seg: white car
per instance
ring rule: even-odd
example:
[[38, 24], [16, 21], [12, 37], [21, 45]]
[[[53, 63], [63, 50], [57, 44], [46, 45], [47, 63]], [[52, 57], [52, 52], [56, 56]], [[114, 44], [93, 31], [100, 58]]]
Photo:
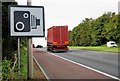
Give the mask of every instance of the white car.
[[117, 45], [114, 41], [111, 41], [107, 42], [107, 47], [117, 47]]

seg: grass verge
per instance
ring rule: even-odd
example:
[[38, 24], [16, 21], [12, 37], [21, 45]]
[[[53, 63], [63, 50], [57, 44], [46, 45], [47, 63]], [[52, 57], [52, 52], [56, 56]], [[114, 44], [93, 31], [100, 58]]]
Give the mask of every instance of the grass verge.
[[27, 79], [27, 48], [23, 46], [20, 50], [20, 71], [18, 71], [18, 64], [16, 63], [14, 70], [11, 72], [9, 77], [7, 78], [10, 79]]
[[120, 54], [120, 51], [118, 51], [118, 47], [111, 47], [99, 46], [68, 46], [68, 48], [72, 48], [85, 50], [93, 50], [98, 51], [111, 52], [118, 53], [119, 52]]
[[35, 61], [36, 60], [33, 60], [34, 72], [35, 70], [34, 75], [34, 79], [37, 79], [41, 81], [44, 80], [42, 81], [47, 81], [46, 78], [41, 70]]
[[[20, 51], [20, 71], [18, 71], [18, 67], [17, 63], [13, 71], [11, 72], [9, 77], [8, 78], [9, 80], [14, 79], [23, 80], [27, 80], [27, 48], [26, 47], [22, 47]], [[44, 75], [40, 69], [39, 68], [35, 61], [33, 59], [33, 79], [39, 80], [43, 81], [47, 81]], [[42, 79], [43, 79], [44, 80], [42, 80]]]

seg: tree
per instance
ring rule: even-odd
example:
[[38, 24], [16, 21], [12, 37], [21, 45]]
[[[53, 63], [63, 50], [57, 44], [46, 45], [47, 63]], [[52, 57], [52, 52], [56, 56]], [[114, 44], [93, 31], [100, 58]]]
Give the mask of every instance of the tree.
[[88, 19], [90, 18], [85, 18], [85, 20], [84, 20], [76, 27], [72, 30], [70, 38], [71, 45], [87, 46], [98, 46], [104, 44], [106, 44], [107, 41], [111, 41], [111, 40], [116, 42], [119, 43], [120, 43], [120, 32], [119, 34], [120, 28], [120, 15], [115, 15], [115, 13], [107, 12], [109, 13], [105, 13], [100, 17], [94, 20], [92, 18]]
[[2, 54], [3, 52], [2, 56], [4, 60], [4, 57], [7, 57], [7, 59], [11, 59], [13, 55], [14, 56], [13, 52], [16, 50], [17, 50], [17, 39], [15, 37], [13, 38], [9, 36], [9, 32], [8, 21], [8, 5], [17, 5], [17, 3], [15, 2], [3, 2], [2, 5], [2, 22], [3, 20], [2, 25]]

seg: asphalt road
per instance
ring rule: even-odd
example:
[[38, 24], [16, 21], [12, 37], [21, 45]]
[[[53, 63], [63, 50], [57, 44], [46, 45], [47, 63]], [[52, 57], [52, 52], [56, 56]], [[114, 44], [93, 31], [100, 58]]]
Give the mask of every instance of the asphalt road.
[[[55, 54], [68, 59], [76, 62], [90, 67], [103, 72], [106, 73], [110, 74], [110, 75], [118, 77], [118, 54], [116, 53], [103, 52], [97, 51], [81, 50], [77, 49], [69, 49], [69, 50], [68, 52], [54, 53]], [[43, 47], [42, 50], [46, 51], [45, 47], [44, 49]], [[53, 52], [48, 52], [51, 53]]]

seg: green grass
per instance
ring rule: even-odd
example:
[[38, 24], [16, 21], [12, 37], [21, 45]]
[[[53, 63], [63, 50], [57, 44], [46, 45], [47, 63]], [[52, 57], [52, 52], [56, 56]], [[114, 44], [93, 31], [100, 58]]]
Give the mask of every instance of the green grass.
[[21, 64], [20, 68], [20, 72], [21, 72], [23, 76], [22, 75], [23, 79], [27, 79], [27, 48], [24, 47], [21, 51], [22, 54], [20, 56], [20, 66]]
[[[112, 52], [118, 53], [118, 47], [106, 47], [103, 45], [101, 46], [68, 46], [69, 48], [73, 48], [86, 50], [92, 50], [99, 51]], [[119, 50], [119, 52], [120, 52], [120, 51]]]
[[[22, 47], [20, 50], [20, 71], [18, 71], [18, 67], [17, 63], [14, 69], [15, 70], [11, 72], [9, 78], [7, 79], [26, 79], [27, 81], [27, 48], [26, 47]], [[35, 75], [35, 68], [33, 66], [33, 78]], [[16, 52], [16, 54], [17, 54], [17, 53]]]
[[[18, 80], [22, 79], [26, 80], [25, 79], [27, 80], [27, 48], [23, 46], [21, 46], [20, 49], [20, 71], [18, 71], [18, 65], [16, 62], [15, 67], [13, 70], [12, 69], [6, 78], [6, 75], [5, 77], [5, 81], [7, 79], [11, 80], [12, 79], [20, 79]], [[17, 54], [17, 51], [15, 51], [14, 54]], [[12, 61], [10, 66], [13, 66]], [[34, 73], [35, 71], [35, 69], [33, 70], [34, 72], [32, 73], [36, 74]], [[5, 63], [7, 61], [8, 62], [10, 61], [6, 60]], [[1, 66], [0, 69], [1, 71]], [[8, 64], [10, 64], [9, 62]], [[8, 67], [7, 65], [6, 67]], [[11, 67], [9, 68], [11, 69]], [[1, 72], [0, 74], [1, 76]], [[13, 57], [13, 59], [14, 59], [14, 58]], [[14, 60], [13, 61], [14, 63]]]
[[27, 48], [26, 47], [22, 47], [20, 50], [20, 71], [18, 71], [18, 67], [17, 63], [14, 69], [15, 70], [11, 72], [9, 78], [7, 79], [27, 79]]
[[2, 66], [0, 64], [0, 79], [1, 81], [2, 73]]

